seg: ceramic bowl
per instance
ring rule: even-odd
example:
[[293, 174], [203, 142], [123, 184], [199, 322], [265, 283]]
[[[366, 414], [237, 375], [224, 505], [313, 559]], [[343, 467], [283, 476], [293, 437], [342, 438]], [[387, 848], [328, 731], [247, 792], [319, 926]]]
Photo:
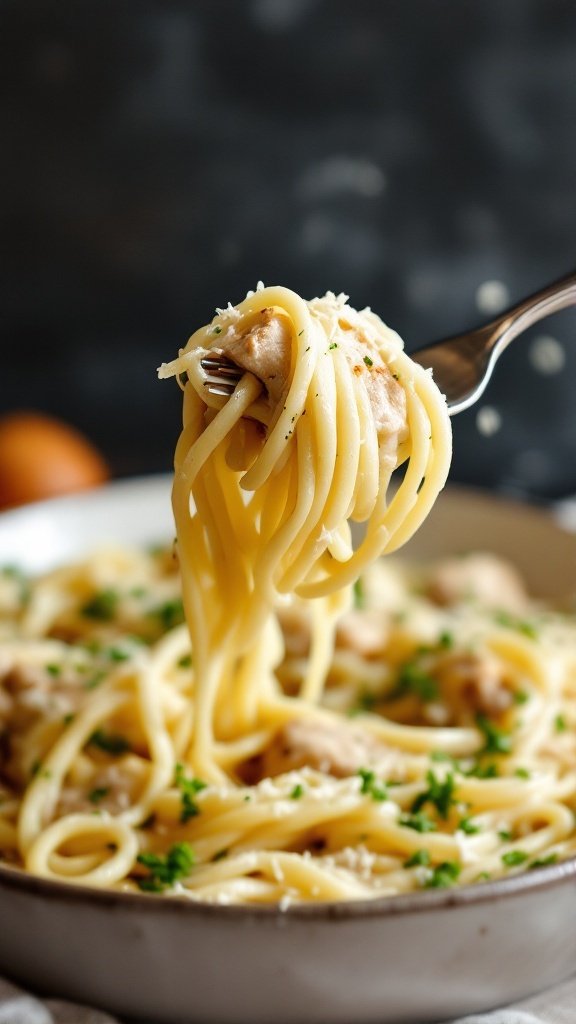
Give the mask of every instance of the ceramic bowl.
[[[566, 978], [576, 967], [576, 859], [521, 875], [454, 891], [437, 890], [367, 902], [287, 908], [203, 906], [168, 898], [98, 891], [35, 878], [8, 867], [0, 867], [0, 972], [42, 993], [64, 997], [157, 1024], [271, 1024], [423, 1024], [502, 1005]], [[49, 502], [0, 517], [0, 563], [19, 563], [31, 571], [43, 571], [107, 539], [142, 544], [173, 536], [167, 477], [114, 484], [92, 494]], [[524, 573], [533, 591], [544, 596], [567, 595], [576, 585], [576, 539], [541, 512], [476, 494], [447, 490], [407, 553], [420, 559], [473, 548], [492, 550], [510, 556]]]

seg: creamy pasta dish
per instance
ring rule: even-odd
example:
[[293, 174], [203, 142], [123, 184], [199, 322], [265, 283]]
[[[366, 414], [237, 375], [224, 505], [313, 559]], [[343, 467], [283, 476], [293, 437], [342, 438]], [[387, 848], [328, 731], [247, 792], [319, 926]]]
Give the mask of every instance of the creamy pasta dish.
[[[369, 310], [356, 312], [341, 295], [305, 302], [286, 288], [259, 288], [237, 306], [220, 310], [159, 373], [176, 378], [183, 392], [183, 431], [176, 447], [173, 504], [177, 535], [174, 545], [152, 550], [105, 549], [32, 581], [10, 566], [0, 572], [0, 859], [42, 877], [217, 903], [292, 903], [364, 899], [493, 879], [573, 856], [576, 846], [576, 627], [571, 617], [530, 600], [514, 568], [488, 554], [471, 553], [419, 568], [389, 558], [418, 528], [445, 482], [451, 451], [448, 410], [430, 375], [405, 356], [400, 339]], [[213, 392], [203, 362], [207, 357], [231, 360], [241, 378], [230, 396]]]

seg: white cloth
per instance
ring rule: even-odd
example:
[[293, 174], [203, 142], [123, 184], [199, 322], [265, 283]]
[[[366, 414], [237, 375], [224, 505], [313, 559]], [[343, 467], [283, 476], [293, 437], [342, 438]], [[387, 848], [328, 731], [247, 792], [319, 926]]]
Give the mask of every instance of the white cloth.
[[[55, 999], [42, 1000], [25, 992], [7, 981], [0, 979], [0, 1024], [119, 1024], [118, 1019], [104, 1012], [87, 1007]], [[508, 1007], [487, 1013], [474, 1014], [444, 1024], [576, 1024], [576, 977], [560, 985]], [[156, 1024], [166, 1024], [159, 1020]]]

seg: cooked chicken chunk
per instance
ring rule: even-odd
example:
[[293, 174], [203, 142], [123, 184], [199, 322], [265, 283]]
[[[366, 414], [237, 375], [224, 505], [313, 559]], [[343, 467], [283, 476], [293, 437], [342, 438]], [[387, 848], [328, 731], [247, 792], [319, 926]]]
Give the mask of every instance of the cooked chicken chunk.
[[496, 556], [489, 554], [474, 554], [461, 558], [450, 558], [438, 564], [428, 581], [427, 596], [435, 603], [442, 606], [452, 605], [464, 600], [475, 600], [488, 607], [518, 612], [526, 608], [527, 596], [521, 578], [513, 566]]
[[456, 653], [445, 657], [438, 675], [442, 685], [443, 693], [450, 703], [451, 694], [456, 703], [462, 702], [466, 708], [475, 714], [480, 713], [492, 718], [497, 717], [509, 709], [514, 702], [514, 691], [508, 684], [505, 665], [498, 657], [489, 652], [485, 651], [480, 653]]
[[360, 768], [380, 761], [387, 751], [384, 745], [360, 727], [344, 722], [329, 722], [319, 719], [304, 718], [291, 721], [281, 728], [260, 760], [258, 778], [272, 777], [307, 766], [337, 777], [344, 777], [355, 774]]
[[[268, 307], [261, 310], [256, 321], [244, 334], [237, 336], [232, 332], [222, 340], [221, 347], [217, 351], [262, 380], [273, 402], [277, 405], [286, 390], [290, 369], [292, 335], [288, 319], [276, 310]], [[404, 390], [382, 359], [378, 351], [363, 335], [362, 330], [342, 321], [338, 345], [345, 355], [353, 373], [363, 381], [370, 402], [378, 434], [391, 439], [391, 448], [395, 452], [397, 444], [407, 437], [406, 401]]]
[[239, 337], [233, 336], [222, 345], [221, 350], [222, 354], [246, 370], [251, 372], [263, 382], [274, 404], [280, 401], [285, 390], [290, 370], [290, 355], [291, 333], [287, 319], [271, 308], [265, 308], [261, 312], [258, 320], [247, 332]]

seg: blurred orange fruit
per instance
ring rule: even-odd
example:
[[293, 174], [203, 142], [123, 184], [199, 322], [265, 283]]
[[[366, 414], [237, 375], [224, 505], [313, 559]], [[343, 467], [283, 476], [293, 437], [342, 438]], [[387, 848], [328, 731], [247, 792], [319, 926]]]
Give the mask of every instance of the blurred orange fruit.
[[44, 414], [26, 411], [11, 412], [0, 419], [0, 508], [6, 508], [94, 487], [106, 481], [110, 475], [108, 466], [98, 451], [79, 431], [63, 422]]

